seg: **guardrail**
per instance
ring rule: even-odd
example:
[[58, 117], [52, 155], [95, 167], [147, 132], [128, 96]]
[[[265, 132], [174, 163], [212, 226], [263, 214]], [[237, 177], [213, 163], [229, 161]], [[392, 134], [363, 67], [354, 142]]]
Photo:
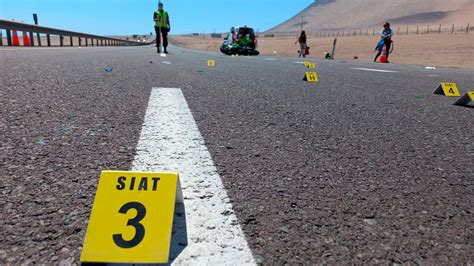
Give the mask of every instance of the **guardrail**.
[[51, 35], [55, 35], [59, 36], [59, 46], [64, 46], [64, 37], [69, 37], [70, 39], [69, 45], [74, 46], [73, 38], [77, 38], [79, 46], [82, 46], [82, 38], [85, 41], [84, 46], [94, 46], [94, 41], [96, 46], [132, 46], [147, 45], [151, 43], [146, 43], [101, 36], [76, 32], [52, 28], [29, 24], [22, 23], [0, 19], [0, 46], [4, 46], [3, 41], [2, 30], [6, 31], [7, 46], [19, 46], [19, 44], [15, 44], [12, 37], [12, 31], [19, 31], [29, 34], [30, 46], [35, 46], [34, 33], [37, 35], [37, 46], [42, 46], [40, 34], [46, 34], [46, 38], [47, 46], [51, 47]]

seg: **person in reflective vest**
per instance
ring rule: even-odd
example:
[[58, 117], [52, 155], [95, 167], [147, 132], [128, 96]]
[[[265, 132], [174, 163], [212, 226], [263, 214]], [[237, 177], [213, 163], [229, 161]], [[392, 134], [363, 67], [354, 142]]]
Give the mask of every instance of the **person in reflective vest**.
[[163, 7], [163, 3], [160, 2], [158, 5], [158, 10], [154, 12], [153, 18], [155, 22], [156, 42], [157, 49], [157, 53], [161, 52], [160, 48], [161, 42], [161, 38], [160, 38], [162, 35], [163, 43], [164, 53], [168, 53], [167, 49], [168, 43], [168, 32], [169, 34], [171, 28], [170, 25], [170, 21], [169, 17], [168, 12], [165, 11]]

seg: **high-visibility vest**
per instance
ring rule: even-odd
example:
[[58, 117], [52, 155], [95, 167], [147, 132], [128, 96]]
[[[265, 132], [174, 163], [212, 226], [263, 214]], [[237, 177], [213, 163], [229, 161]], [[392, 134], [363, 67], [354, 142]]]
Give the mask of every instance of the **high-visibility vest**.
[[157, 21], [155, 21], [155, 27], [158, 27], [169, 28], [168, 21], [168, 13], [165, 11], [164, 10], [162, 11], [156, 10], [158, 11], [155, 11]]

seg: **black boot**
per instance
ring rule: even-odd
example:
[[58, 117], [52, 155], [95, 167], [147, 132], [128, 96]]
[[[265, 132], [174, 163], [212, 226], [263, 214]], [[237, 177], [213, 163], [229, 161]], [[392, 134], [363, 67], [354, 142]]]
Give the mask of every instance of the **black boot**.
[[165, 46], [164, 51], [165, 52], [163, 53], [168, 54], [167, 48]]
[[160, 51], [160, 47], [157, 47], [157, 53], [158, 53], [162, 52]]

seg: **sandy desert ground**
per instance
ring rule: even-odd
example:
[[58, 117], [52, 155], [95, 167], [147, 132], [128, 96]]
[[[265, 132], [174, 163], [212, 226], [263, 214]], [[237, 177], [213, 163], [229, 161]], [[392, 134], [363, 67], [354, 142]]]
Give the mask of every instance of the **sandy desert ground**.
[[[400, 35], [394, 37], [395, 47], [390, 59], [392, 63], [421, 65], [425, 66], [446, 67], [456, 67], [461, 68], [474, 69], [474, 33], [464, 34], [460, 33], [456, 34], [443, 34], [417, 35]], [[358, 36], [354, 37], [338, 37], [335, 55], [335, 60], [353, 60], [356, 55], [360, 61], [371, 61], [375, 55], [374, 49], [379, 37], [375, 36]], [[297, 58], [298, 45], [295, 45], [295, 38], [268, 38], [262, 37], [258, 39], [260, 55], [294, 56]], [[222, 39], [214, 39], [207, 36], [172, 36], [172, 43], [180, 46], [197, 49], [213, 51], [219, 51], [219, 48], [222, 43]], [[312, 38], [308, 39], [308, 45], [311, 48], [309, 58], [313, 58], [324, 59], [324, 52], [331, 51], [334, 38]]]

